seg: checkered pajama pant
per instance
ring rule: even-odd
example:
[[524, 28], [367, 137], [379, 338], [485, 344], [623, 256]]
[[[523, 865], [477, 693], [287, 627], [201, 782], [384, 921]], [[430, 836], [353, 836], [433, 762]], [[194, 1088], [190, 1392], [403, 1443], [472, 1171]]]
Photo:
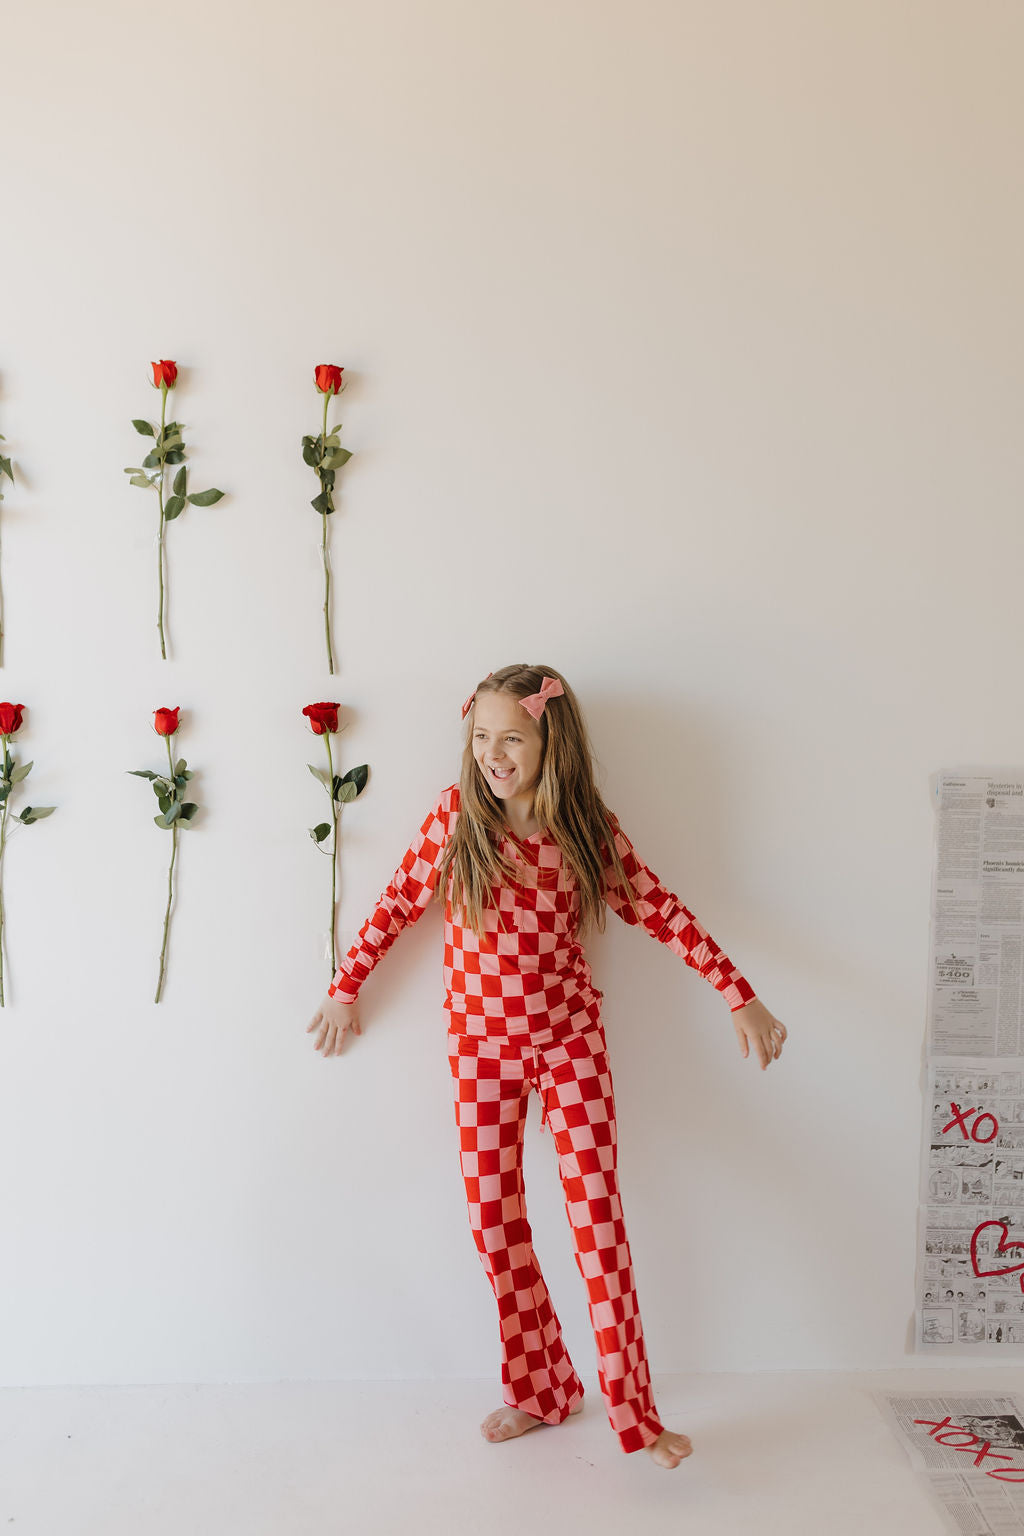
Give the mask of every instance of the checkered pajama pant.
[[523, 1138], [529, 1092], [536, 1087], [556, 1147], [577, 1264], [584, 1280], [597, 1349], [599, 1379], [611, 1423], [623, 1450], [630, 1453], [652, 1443], [663, 1430], [654, 1403], [618, 1187], [613, 1089], [602, 1023], [588, 1018], [586, 1026], [551, 1042], [550, 1032], [514, 1037], [466, 1035], [453, 1028], [448, 1037], [462, 1167], [473, 1234], [498, 1305], [502, 1353], [501, 1371], [505, 1403], [555, 1425], [582, 1401], [583, 1389], [564, 1345], [559, 1324], [534, 1252], [526, 1211], [522, 1170]]

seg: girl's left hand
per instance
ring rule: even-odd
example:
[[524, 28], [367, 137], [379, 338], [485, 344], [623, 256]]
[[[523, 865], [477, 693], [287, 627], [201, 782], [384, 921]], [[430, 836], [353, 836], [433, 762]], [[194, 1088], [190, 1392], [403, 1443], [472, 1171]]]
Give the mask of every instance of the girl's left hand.
[[781, 1056], [783, 1042], [787, 1037], [786, 1027], [776, 1019], [759, 999], [754, 998], [743, 1007], [732, 1014], [733, 1021], [743, 1058], [748, 1057], [750, 1044], [753, 1044], [763, 1070], [775, 1059]]

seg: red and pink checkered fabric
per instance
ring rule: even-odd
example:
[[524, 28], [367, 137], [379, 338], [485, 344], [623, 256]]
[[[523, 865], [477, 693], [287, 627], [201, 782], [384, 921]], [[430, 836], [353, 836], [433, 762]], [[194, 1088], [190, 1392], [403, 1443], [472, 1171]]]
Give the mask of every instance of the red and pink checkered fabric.
[[[553, 839], [543, 831], [523, 840], [508, 836], [503, 850], [520, 871], [516, 884], [496, 887], [484, 916], [486, 929], [482, 938], [453, 918], [450, 900], [445, 903], [444, 950], [445, 1007], [466, 1033], [510, 1037], [530, 1035], [532, 1021], [555, 1025], [583, 1012], [597, 1019], [600, 999], [578, 938], [579, 900], [575, 880]], [[459, 788], [454, 784], [443, 791], [331, 982], [328, 993], [352, 1002], [364, 980], [406, 925], [419, 919], [434, 893], [442, 851], [459, 812]], [[723, 994], [733, 1012], [751, 1000], [755, 993], [695, 917], [637, 856], [627, 837], [619, 830], [614, 840], [635, 893], [642, 925], [653, 937], [673, 950]], [[606, 902], [627, 924], [638, 922], [624, 893], [608, 876]]]
[[582, 1400], [584, 1390], [563, 1342], [560, 1325], [534, 1251], [526, 1208], [522, 1167], [524, 1130], [530, 1089], [538, 1090], [554, 1140], [577, 1264], [584, 1281], [597, 1352], [598, 1377], [610, 1422], [624, 1452], [634, 1452], [654, 1442], [662, 1431], [654, 1400], [617, 1180], [617, 1143], [613, 1086], [601, 1021], [572, 1032], [542, 1031], [539, 1045], [449, 1032], [448, 1045], [471, 1231], [498, 1305], [504, 1402], [551, 1424], [561, 1423]]
[[[444, 921], [444, 966], [449, 1048], [462, 1167], [473, 1235], [499, 1307], [504, 1401], [550, 1423], [560, 1423], [582, 1399], [583, 1387], [570, 1359], [533, 1249], [523, 1193], [522, 1152], [528, 1095], [536, 1088], [556, 1147], [577, 1264], [584, 1279], [596, 1342], [599, 1378], [610, 1420], [623, 1451], [636, 1451], [656, 1440], [662, 1428], [654, 1402], [617, 1180], [614, 1098], [597, 991], [578, 939], [579, 899], [575, 881], [553, 839], [542, 831], [524, 840], [508, 835], [502, 849], [518, 870], [514, 883], [493, 889], [481, 938], [453, 918], [449, 890]], [[330, 993], [349, 1001], [403, 928], [420, 917], [434, 894], [443, 850], [459, 811], [458, 785], [444, 790], [332, 981]], [[638, 917], [607, 868], [606, 902], [627, 922], [641, 924], [715, 986], [735, 1011], [755, 994], [698, 921], [638, 858], [629, 840], [617, 830], [615, 843], [637, 900]]]

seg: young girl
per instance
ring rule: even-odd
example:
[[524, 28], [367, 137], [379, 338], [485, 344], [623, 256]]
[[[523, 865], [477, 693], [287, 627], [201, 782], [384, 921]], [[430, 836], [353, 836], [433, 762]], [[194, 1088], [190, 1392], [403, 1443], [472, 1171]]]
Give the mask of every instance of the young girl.
[[536, 1087], [555, 1144], [578, 1266], [584, 1279], [597, 1348], [599, 1380], [613, 1429], [626, 1453], [644, 1448], [660, 1466], [674, 1467], [693, 1450], [688, 1436], [665, 1431], [655, 1410], [617, 1181], [615, 1112], [599, 999], [578, 939], [592, 923], [603, 928], [604, 904], [672, 949], [722, 993], [732, 1011], [742, 1056], [753, 1046], [763, 1070], [780, 1053], [787, 1034], [697, 920], [639, 859], [595, 788], [591, 749], [581, 712], [569, 684], [552, 668], [523, 665], [489, 674], [462, 708], [469, 721], [459, 784], [444, 790], [345, 959], [309, 1026], [324, 1057], [339, 1053], [348, 1029], [361, 1033], [355, 1001], [361, 985], [402, 928], [420, 917], [435, 893], [445, 901], [444, 964], [449, 1051], [462, 1167], [473, 1234], [499, 1307], [504, 1406], [482, 1421], [484, 1438], [497, 1442], [564, 1419], [582, 1408], [583, 1387], [571, 1363], [532, 1245], [522, 1180], [523, 1133], [529, 1092]]

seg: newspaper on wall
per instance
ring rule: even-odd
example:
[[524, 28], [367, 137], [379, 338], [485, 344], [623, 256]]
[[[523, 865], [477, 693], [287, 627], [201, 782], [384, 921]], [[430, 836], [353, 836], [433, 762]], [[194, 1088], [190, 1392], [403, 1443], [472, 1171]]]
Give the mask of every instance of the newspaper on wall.
[[930, 1490], [948, 1530], [962, 1536], [1024, 1536], [1024, 1401], [1006, 1394], [965, 1394], [939, 1395], [876, 1393], [874, 1399]]
[[1021, 999], [1024, 946], [1024, 769], [941, 773], [936, 777], [936, 832], [932, 899], [927, 1034], [928, 1074], [921, 1184], [916, 1310], [916, 1345], [922, 1352], [1011, 1355], [1024, 1346], [1024, 1040]]

